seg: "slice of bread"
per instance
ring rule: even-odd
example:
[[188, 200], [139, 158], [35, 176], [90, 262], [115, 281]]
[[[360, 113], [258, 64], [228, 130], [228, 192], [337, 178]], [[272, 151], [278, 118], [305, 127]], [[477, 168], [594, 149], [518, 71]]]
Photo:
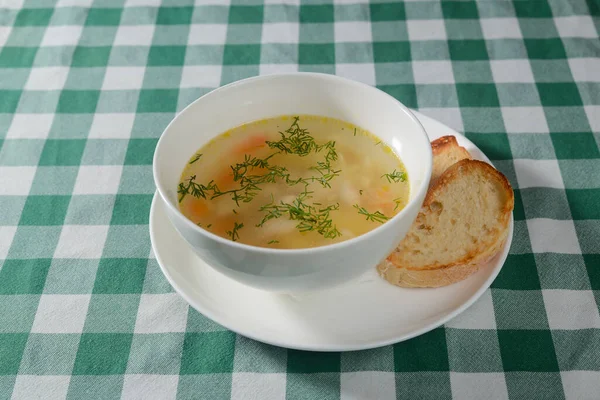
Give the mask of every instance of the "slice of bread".
[[514, 203], [514, 195], [511, 187], [505, 176], [490, 165], [482, 161], [463, 159], [448, 168], [431, 186], [416, 220], [407, 235], [393, 253], [377, 267], [380, 275], [393, 284], [404, 287], [436, 287], [448, 285], [464, 279], [495, 256], [503, 246], [507, 238], [510, 218]]
[[463, 159], [470, 159], [472, 158], [470, 154], [465, 148], [460, 146], [454, 136], [443, 136], [431, 142], [433, 157], [433, 166], [430, 187], [441, 176], [444, 171], [457, 162]]

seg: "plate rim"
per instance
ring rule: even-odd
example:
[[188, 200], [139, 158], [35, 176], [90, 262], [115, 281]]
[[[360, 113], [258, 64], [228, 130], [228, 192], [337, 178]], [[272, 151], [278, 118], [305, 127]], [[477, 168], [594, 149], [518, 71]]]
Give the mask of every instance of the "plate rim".
[[[474, 293], [456, 308], [422, 327], [411, 332], [380, 340], [369, 342], [365, 344], [347, 344], [304, 345], [283, 340], [273, 340], [245, 332], [241, 329], [221, 320], [217, 315], [197, 301], [180, 286], [172, 275], [158, 251], [156, 245], [155, 220], [157, 212], [157, 203], [163, 201], [156, 190], [150, 207], [149, 224], [149, 229], [152, 251], [163, 274], [171, 286], [189, 305], [209, 319], [225, 328], [242, 336], [264, 343], [288, 349], [321, 352], [355, 351], [372, 349], [402, 342], [429, 332], [443, 325], [468, 309], [482, 296], [496, 278], [506, 262], [513, 238], [514, 230], [514, 215], [511, 211], [508, 237], [501, 252], [496, 256], [498, 258], [497, 264], [489, 276]], [[473, 145], [483, 156], [484, 161], [494, 166], [484, 152], [462, 134], [440, 122], [415, 110], [411, 110], [423, 125], [427, 122], [436, 124], [448, 131], [449, 135], [460, 137]], [[231, 279], [223, 275], [223, 279]]]

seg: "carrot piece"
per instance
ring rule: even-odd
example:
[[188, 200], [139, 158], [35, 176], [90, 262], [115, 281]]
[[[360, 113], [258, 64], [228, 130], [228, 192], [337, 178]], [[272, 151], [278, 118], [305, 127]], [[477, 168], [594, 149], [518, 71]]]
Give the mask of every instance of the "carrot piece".
[[186, 202], [185, 207], [188, 215], [194, 220], [202, 217], [206, 215], [208, 211], [208, 207], [204, 201], [194, 199], [190, 199]]
[[234, 147], [234, 153], [239, 154], [244, 154], [256, 149], [266, 147], [267, 136], [263, 133], [258, 134], [252, 135], [246, 139], [241, 143]]

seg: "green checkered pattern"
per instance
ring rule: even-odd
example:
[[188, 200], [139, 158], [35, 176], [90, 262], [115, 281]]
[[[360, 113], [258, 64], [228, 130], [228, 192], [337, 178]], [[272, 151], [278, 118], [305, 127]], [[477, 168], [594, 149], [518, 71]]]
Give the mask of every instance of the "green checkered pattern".
[[[0, 399], [124, 398], [129, 399], [355, 399], [430, 398], [481, 399], [598, 399], [600, 394], [600, 5], [599, 0], [472, 1], [415, 1], [395, 2], [273, 0], [263, 1], [121, 0], [5, 0], [0, 1]], [[463, 132], [482, 149], [507, 176], [515, 189], [515, 233], [509, 257], [497, 280], [475, 305], [445, 326], [406, 342], [369, 351], [324, 354], [285, 350], [237, 336], [200, 315], [175, 294], [162, 275], [149, 245], [148, 212], [154, 190], [151, 167], [153, 150], [164, 127], [188, 103], [220, 85], [250, 76], [286, 71], [317, 71], [349, 77], [378, 87], [410, 106]]]

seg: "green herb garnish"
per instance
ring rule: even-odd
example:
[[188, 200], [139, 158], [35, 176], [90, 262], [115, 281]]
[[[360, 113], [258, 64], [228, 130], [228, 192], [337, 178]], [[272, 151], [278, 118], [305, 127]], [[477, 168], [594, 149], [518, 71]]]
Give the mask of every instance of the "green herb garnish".
[[385, 177], [388, 181], [390, 183], [395, 182], [393, 183], [404, 182], [406, 179], [406, 173], [404, 172], [399, 172], [394, 169], [395, 170], [391, 173], [385, 174], [380, 177]]
[[402, 202], [402, 198], [397, 198], [392, 200], [394, 201], [396, 205], [395, 206], [394, 211], [400, 206]]
[[374, 222], [378, 222], [382, 223], [390, 219], [386, 216], [385, 215], [378, 211], [371, 213], [367, 210], [365, 208], [361, 207], [357, 204], [353, 206], [358, 210], [359, 214], [364, 215], [365, 215], [367, 220]]
[[232, 230], [231, 231], [227, 231], [226, 233], [230, 238], [231, 240], [235, 242], [236, 241], [239, 239], [239, 229], [240, 229], [244, 227], [244, 225], [243, 223], [239, 223], [236, 221], [235, 223], [234, 221], [234, 226]]
[[207, 192], [212, 192], [214, 197], [214, 193], [220, 192], [215, 182], [211, 180], [208, 185], [200, 184], [195, 182], [196, 176], [195, 174], [183, 182], [179, 183], [177, 192], [180, 196], [178, 200], [180, 204], [187, 194], [194, 196], [192, 197], [207, 199]]
[[192, 164], [199, 160], [202, 156], [204, 154], [198, 153], [197, 152], [194, 156], [194, 158], [188, 163], [191, 164]]
[[277, 240], [272, 240], [267, 243], [268, 244], [276, 244], [280, 242]]

